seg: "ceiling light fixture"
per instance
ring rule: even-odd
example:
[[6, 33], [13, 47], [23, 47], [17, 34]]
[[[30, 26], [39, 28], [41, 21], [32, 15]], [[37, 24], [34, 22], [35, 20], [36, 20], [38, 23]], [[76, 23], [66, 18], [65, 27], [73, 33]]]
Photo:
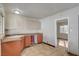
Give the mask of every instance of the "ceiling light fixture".
[[16, 8], [17, 9], [12, 9], [12, 12], [16, 14], [22, 14], [24, 12], [22, 11], [21, 10]]
[[18, 11], [14, 11], [15, 14], [20, 14], [20, 12]]

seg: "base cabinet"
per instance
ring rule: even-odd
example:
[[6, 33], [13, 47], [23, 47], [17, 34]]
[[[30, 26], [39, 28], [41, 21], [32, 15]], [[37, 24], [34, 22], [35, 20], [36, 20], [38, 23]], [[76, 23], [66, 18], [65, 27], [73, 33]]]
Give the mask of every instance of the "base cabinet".
[[32, 45], [32, 36], [25, 36], [24, 43], [24, 47], [28, 47], [28, 46]]
[[37, 36], [37, 40], [38, 44], [42, 43], [43, 37], [43, 35], [42, 34], [38, 34]]
[[20, 55], [23, 48], [23, 41], [21, 40], [16, 40], [18, 41], [14, 41], [3, 43], [1, 44], [2, 48], [1, 49], [1, 55], [4, 56], [19, 56]]
[[[23, 49], [29, 46], [30, 46], [35, 43], [35, 41], [36, 39], [36, 43], [39, 44], [37, 43], [42, 43], [43, 35], [41, 34], [38, 34], [34, 35], [26, 35], [24, 36], [19, 38], [19, 40], [17, 40], [17, 37], [16, 40], [12, 41], [2, 42], [1, 45], [1, 55], [4, 56], [20, 56], [21, 53]], [[34, 36], [35, 36], [37, 38], [35, 39]], [[12, 38], [12, 39], [16, 39], [14, 38]], [[11, 37], [10, 39], [11, 41]]]

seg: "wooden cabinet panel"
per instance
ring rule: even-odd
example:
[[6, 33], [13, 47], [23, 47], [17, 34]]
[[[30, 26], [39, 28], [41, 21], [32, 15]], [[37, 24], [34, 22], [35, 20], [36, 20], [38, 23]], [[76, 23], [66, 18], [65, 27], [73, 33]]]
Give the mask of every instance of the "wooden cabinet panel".
[[[34, 40], [34, 35], [25, 35], [27, 36], [20, 37], [19, 40], [10, 41], [1, 43], [1, 55], [4, 56], [19, 56], [21, 53], [23, 49], [24, 48], [29, 46], [33, 44], [35, 39]], [[43, 36], [44, 35], [40, 34], [35, 35], [37, 36], [37, 41], [38, 43], [42, 43], [43, 37]], [[12, 37], [12, 39], [13, 39], [13, 38]], [[11, 39], [10, 38], [10, 40], [11, 40]]]
[[4, 43], [2, 43], [1, 47], [2, 45], [2, 51], [1, 52], [2, 54], [0, 55], [5, 56], [19, 56], [20, 55], [23, 48], [23, 44], [24, 45], [22, 40], [15, 40], [17, 41], [12, 41]]
[[30, 36], [25, 36], [24, 43], [25, 47], [27, 47], [31, 45], [32, 43], [32, 37]]
[[37, 37], [37, 41], [38, 43], [42, 43], [43, 37], [43, 35], [42, 34], [38, 34]]
[[20, 47], [21, 53], [24, 47], [24, 37], [22, 37], [20, 42], [21, 44], [19, 45], [21, 45]]

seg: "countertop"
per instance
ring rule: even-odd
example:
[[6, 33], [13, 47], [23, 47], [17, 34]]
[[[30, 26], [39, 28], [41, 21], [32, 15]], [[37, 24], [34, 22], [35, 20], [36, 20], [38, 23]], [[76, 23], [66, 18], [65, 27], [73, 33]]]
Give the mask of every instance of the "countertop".
[[5, 42], [13, 41], [17, 40], [21, 40], [22, 37], [27, 36], [36, 35], [41, 34], [43, 33], [28, 33], [26, 34], [21, 34], [9, 35], [7, 36], [1, 41], [2, 43]]
[[33, 35], [42, 34], [44, 33], [22, 33], [20, 34], [13, 34], [7, 35], [5, 36], [10, 36], [21, 35]]
[[4, 42], [14, 41], [17, 40], [21, 40], [21, 37], [25, 36], [23, 35], [17, 35], [13, 36], [8, 36], [4, 38], [1, 42], [3, 43]]

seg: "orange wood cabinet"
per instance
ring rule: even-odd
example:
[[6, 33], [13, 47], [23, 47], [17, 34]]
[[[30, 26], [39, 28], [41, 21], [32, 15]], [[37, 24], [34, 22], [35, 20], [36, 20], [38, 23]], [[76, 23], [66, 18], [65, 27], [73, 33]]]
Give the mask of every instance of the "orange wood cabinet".
[[[34, 35], [30, 36], [32, 35], [26, 35], [23, 37], [19, 38], [19, 40], [17, 40], [6, 42], [1, 43], [1, 55], [4, 56], [19, 56], [21, 53], [23, 49], [24, 48], [29, 46], [33, 44], [31, 43], [34, 43]], [[42, 43], [43, 37], [43, 35], [41, 34], [37, 34], [37, 41], [38, 43]], [[11, 39], [10, 38], [10, 40], [11, 40]]]
[[31, 45], [32, 43], [32, 36], [25, 36], [24, 43], [24, 47], [27, 47]]
[[42, 43], [43, 37], [43, 35], [41, 34], [37, 34], [37, 41], [38, 43]]
[[1, 49], [1, 55], [4, 56], [19, 56], [20, 55], [22, 50], [24, 46], [23, 47], [24, 44], [22, 40], [17, 40], [15, 41], [5, 42], [1, 44], [2, 48], [1, 46], [2, 51]]

